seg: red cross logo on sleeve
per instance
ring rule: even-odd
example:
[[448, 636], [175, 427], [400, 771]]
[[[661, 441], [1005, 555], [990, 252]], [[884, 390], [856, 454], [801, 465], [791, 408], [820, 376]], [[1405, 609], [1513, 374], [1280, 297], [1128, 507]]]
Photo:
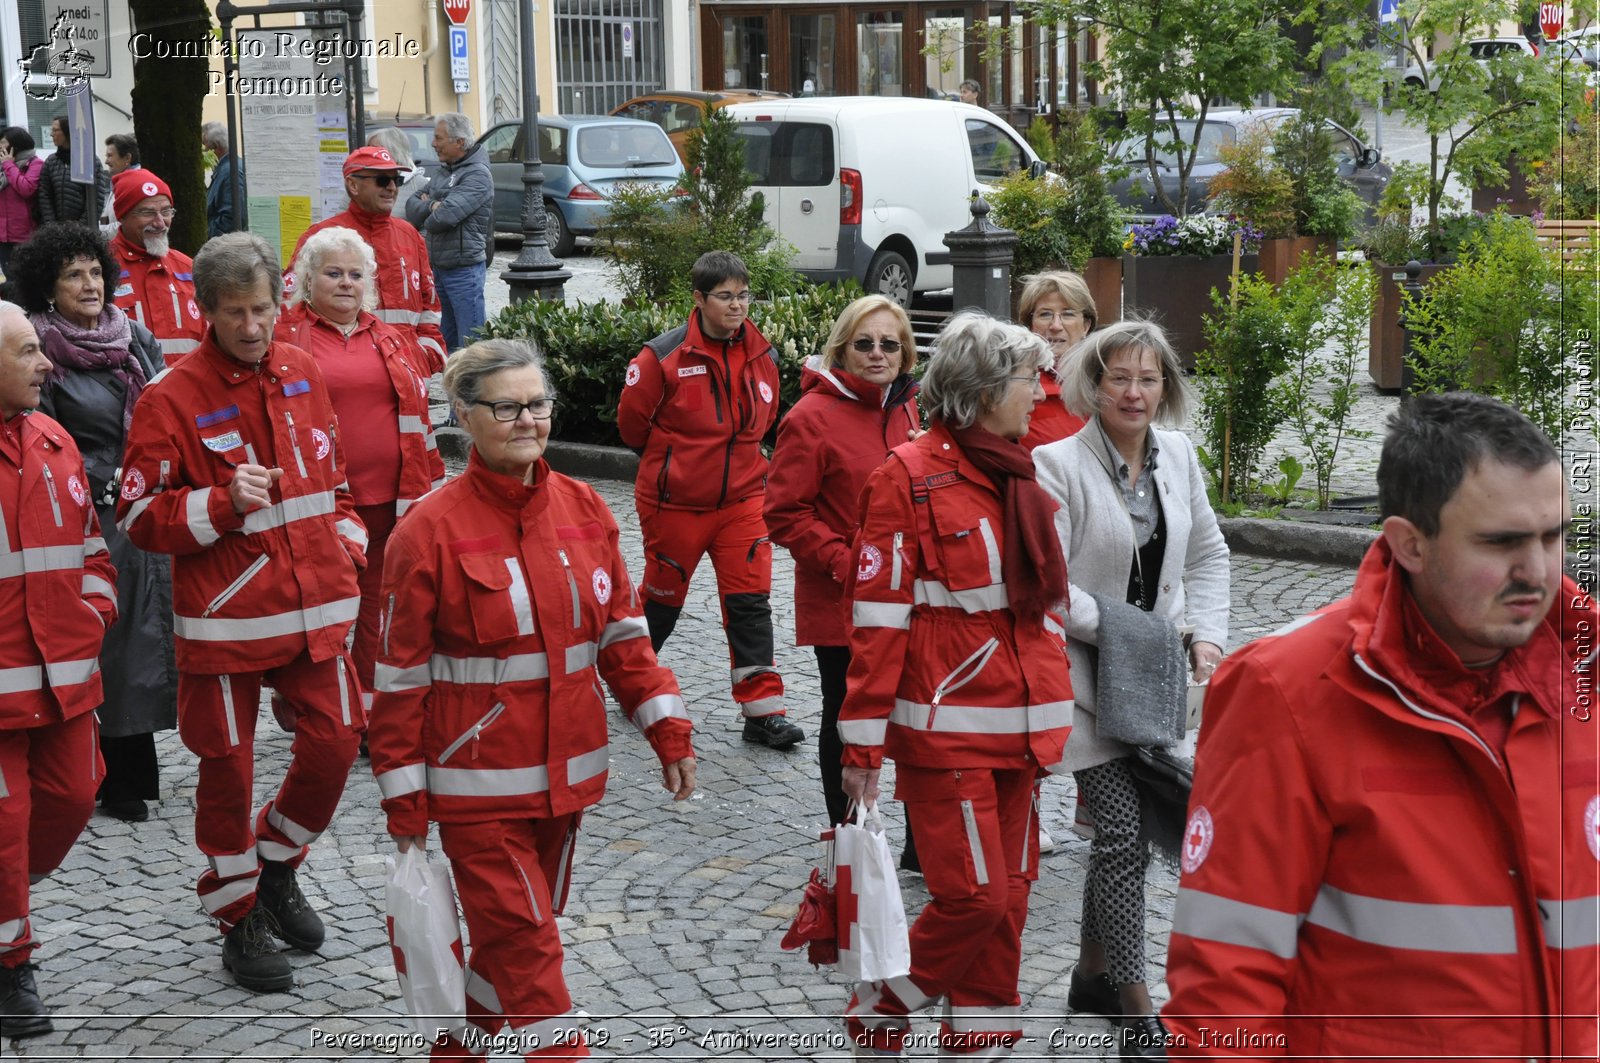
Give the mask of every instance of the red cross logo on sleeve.
[[1204, 806], [1199, 806], [1191, 813], [1185, 831], [1181, 857], [1182, 870], [1186, 873], [1193, 873], [1202, 865], [1208, 855], [1214, 840], [1214, 825], [1211, 815]]

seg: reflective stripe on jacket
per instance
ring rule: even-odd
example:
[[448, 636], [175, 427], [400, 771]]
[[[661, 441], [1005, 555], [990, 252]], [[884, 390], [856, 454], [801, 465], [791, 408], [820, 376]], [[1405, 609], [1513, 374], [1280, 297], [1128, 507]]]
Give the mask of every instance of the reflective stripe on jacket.
[[[1264, 1054], [1280, 1058], [1595, 1058], [1600, 926], [1600, 776], [1595, 721], [1573, 715], [1594, 668], [1595, 604], [1568, 578], [1543, 626], [1491, 670], [1469, 674], [1421, 624], [1402, 572], [1381, 538], [1364, 558], [1352, 596], [1251, 644], [1222, 663], [1208, 693], [1167, 969], [1172, 998], [1163, 1015], [1183, 1041], [1172, 1055]], [[1474, 698], [1483, 706], [1503, 702], [1514, 712], [1502, 749], [1492, 748], [1468, 722]], [[1202, 1027], [1240, 1031], [1232, 1041], [1204, 1036]]]
[[99, 658], [105, 631], [117, 619], [116, 575], [100, 530], [80, 453], [73, 439], [59, 424], [40, 413], [16, 416], [4, 430], [16, 431], [23, 460], [18, 468], [7, 448], [0, 446], [0, 607], [7, 620], [0, 638], [0, 730], [19, 729], [57, 723], [93, 710], [103, 700]]
[[[358, 610], [357, 568], [365, 563], [366, 534], [348, 494], [336, 420], [314, 359], [301, 348], [275, 341], [254, 369], [227, 357], [209, 334], [197, 352], [161, 376], [140, 397], [130, 431], [117, 512], [120, 527], [143, 549], [176, 555], [173, 568], [176, 651], [180, 671], [209, 674], [261, 670], [285, 664], [307, 649], [313, 660], [329, 659], [341, 649]], [[237, 466], [249, 463], [283, 470], [271, 491], [272, 505], [240, 516], [233, 510], [228, 489]]]
[[[967, 460], [944, 427], [937, 425], [915, 442], [903, 445], [867, 480], [849, 597], [853, 625], [848, 690], [838, 724], [846, 766], [878, 767], [883, 756], [920, 767], [1048, 768], [1059, 763], [1072, 722], [1072, 689], [1059, 619], [1047, 616], [1039, 627], [1017, 627], [1002, 575], [1003, 505], [993, 483]], [[907, 458], [922, 467], [911, 471]]]
[[181, 252], [170, 250], [160, 258], [148, 254], [144, 249], [129, 242], [120, 230], [109, 245], [120, 270], [110, 296], [116, 305], [155, 335], [168, 366], [174, 365], [179, 358], [195, 350], [205, 335], [205, 325], [196, 302], [192, 273], [192, 260]]
[[605, 700], [597, 683], [603, 678], [636, 728], [647, 737], [664, 764], [691, 756], [690, 725], [673, 673], [658, 664], [618, 544], [618, 529], [606, 505], [590, 487], [537, 465], [534, 485], [487, 470], [473, 450], [467, 472], [413, 506], [387, 542], [375, 703], [368, 739], [391, 835], [424, 836], [429, 821], [460, 822], [507, 817], [550, 817], [577, 811], [600, 800], [605, 788], [608, 758]]

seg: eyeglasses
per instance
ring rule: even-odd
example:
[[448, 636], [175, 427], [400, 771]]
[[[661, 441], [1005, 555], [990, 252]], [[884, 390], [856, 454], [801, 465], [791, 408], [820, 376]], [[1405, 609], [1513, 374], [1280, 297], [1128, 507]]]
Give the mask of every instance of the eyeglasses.
[[169, 221], [173, 219], [177, 212], [175, 208], [170, 207], [161, 209], [149, 208], [140, 208], [129, 213], [135, 218], [147, 221], [159, 216], [162, 220]]
[[495, 421], [512, 422], [519, 418], [525, 409], [534, 420], [545, 420], [552, 416], [556, 400], [546, 397], [531, 400], [525, 404], [507, 400], [495, 401], [473, 400], [472, 404], [490, 409]]
[[1101, 382], [1116, 390], [1125, 390], [1131, 385], [1136, 383], [1139, 389], [1146, 392], [1153, 391], [1161, 387], [1164, 378], [1143, 376], [1135, 378], [1125, 374], [1118, 373], [1104, 376]]
[[865, 354], [871, 352], [875, 347], [890, 355], [898, 354], [902, 349], [902, 344], [897, 340], [890, 338], [877, 339], [862, 337], [851, 342], [850, 347], [856, 352]]
[[1032, 318], [1033, 322], [1037, 324], [1047, 326], [1059, 321], [1065, 324], [1082, 319], [1084, 315], [1079, 311], [1072, 309], [1067, 309], [1059, 312], [1048, 310], [1038, 310], [1033, 313]]
[[747, 305], [753, 301], [753, 293], [747, 289], [736, 293], [724, 291], [705, 293], [707, 298], [715, 300], [725, 305], [735, 303]]
[[1015, 382], [1023, 382], [1032, 386], [1043, 387], [1043, 372], [1029, 375], [1012, 375], [1009, 379]]
[[403, 184], [403, 179], [397, 173], [385, 172], [383, 173], [367, 174], [359, 173], [352, 175], [359, 178], [373, 181], [378, 188], [386, 188]]

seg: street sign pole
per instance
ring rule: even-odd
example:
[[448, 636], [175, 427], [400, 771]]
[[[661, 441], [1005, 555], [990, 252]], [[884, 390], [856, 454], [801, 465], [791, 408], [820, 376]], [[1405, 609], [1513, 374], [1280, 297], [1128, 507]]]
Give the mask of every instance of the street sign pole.
[[545, 210], [542, 195], [543, 174], [539, 149], [537, 85], [532, 0], [519, 0], [519, 42], [523, 65], [521, 83], [522, 142], [525, 146], [522, 181], [524, 185], [523, 242], [519, 256], [500, 276], [507, 283], [513, 302], [521, 302], [533, 297], [556, 302], [564, 301], [564, 283], [572, 276], [552, 254], [547, 241]]

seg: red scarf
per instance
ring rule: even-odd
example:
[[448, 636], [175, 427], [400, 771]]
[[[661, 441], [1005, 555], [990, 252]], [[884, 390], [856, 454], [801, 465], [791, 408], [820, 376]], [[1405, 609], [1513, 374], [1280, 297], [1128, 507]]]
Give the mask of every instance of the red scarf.
[[963, 429], [947, 428], [967, 459], [993, 482], [1002, 494], [1004, 509], [1004, 547], [1002, 571], [1011, 608], [1020, 619], [1037, 623], [1049, 609], [1065, 601], [1067, 594], [1067, 571], [1061, 545], [1052, 520], [1058, 504], [1036, 483], [1036, 473], [1031, 454], [1018, 442], [1005, 439], [975, 424]]

